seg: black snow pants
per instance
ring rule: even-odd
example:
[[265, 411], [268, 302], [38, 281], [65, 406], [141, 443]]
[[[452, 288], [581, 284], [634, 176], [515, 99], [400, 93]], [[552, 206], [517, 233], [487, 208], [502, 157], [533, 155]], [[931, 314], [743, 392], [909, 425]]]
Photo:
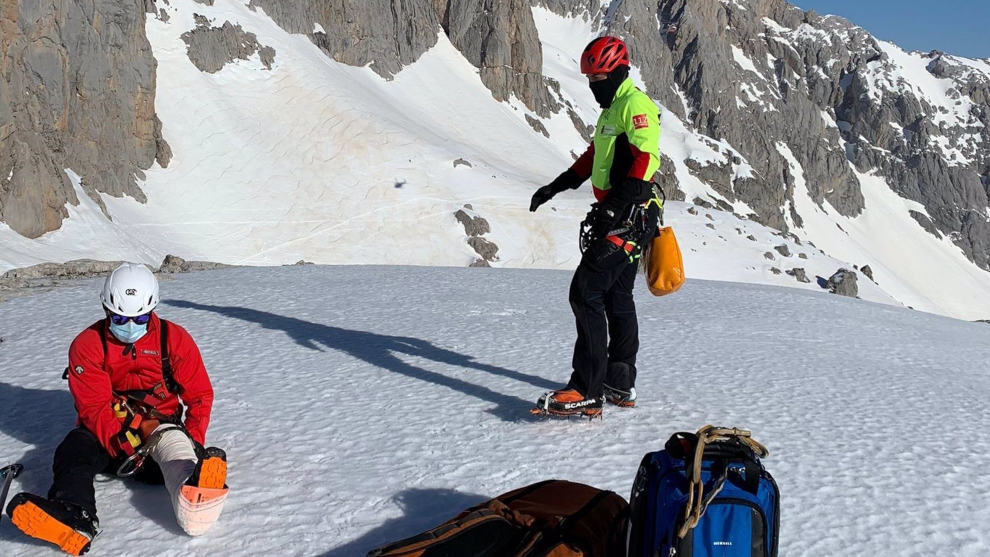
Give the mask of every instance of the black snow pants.
[[[639, 348], [638, 323], [632, 291], [637, 274], [639, 259], [630, 260], [629, 254], [621, 247], [605, 239], [598, 239], [588, 246], [571, 282], [569, 300], [576, 320], [577, 334], [572, 363], [573, 372], [567, 386], [577, 390], [586, 397], [602, 397], [604, 383], [626, 392], [636, 384], [636, 356]], [[652, 239], [656, 229], [656, 213], [652, 212], [644, 230], [632, 233], [625, 239], [635, 241], [640, 247]]]
[[[70, 431], [55, 451], [53, 462], [53, 483], [48, 493], [48, 498], [60, 500], [78, 505], [95, 516], [96, 512], [94, 480], [99, 473], [114, 474], [125, 459], [111, 457], [99, 442], [95, 434], [81, 426]], [[155, 484], [163, 483], [160, 469], [151, 459], [147, 459], [144, 465], [134, 477], [143, 482]]]

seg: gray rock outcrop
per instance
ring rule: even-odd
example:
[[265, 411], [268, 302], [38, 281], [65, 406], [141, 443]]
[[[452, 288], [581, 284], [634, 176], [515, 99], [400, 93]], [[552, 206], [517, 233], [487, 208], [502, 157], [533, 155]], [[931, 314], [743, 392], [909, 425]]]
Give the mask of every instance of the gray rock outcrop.
[[835, 294], [851, 297], [858, 297], [857, 273], [847, 269], [840, 269], [828, 279], [827, 284], [829, 291]]
[[[428, 49], [436, 44], [437, 34], [441, 29], [467, 59], [479, 69], [481, 78], [496, 100], [503, 101], [514, 95], [540, 116], [547, 116], [561, 107], [550, 92], [550, 81], [542, 75], [542, 52], [529, 1], [524, 0], [306, 0], [283, 2], [277, 0], [251, 0], [251, 6], [259, 6], [287, 31], [306, 35], [332, 58], [343, 63], [359, 66], [368, 65], [382, 76], [391, 77], [405, 66], [414, 62]], [[313, 31], [317, 22], [326, 32]]]
[[[169, 274], [217, 269], [228, 267], [229, 265], [219, 263], [203, 261], [187, 261], [177, 256], [169, 254], [165, 256], [157, 272]], [[298, 265], [307, 263], [303, 261], [295, 263]]]
[[44, 263], [22, 268], [9, 270], [0, 276], [0, 281], [5, 281], [9, 284], [18, 281], [27, 281], [33, 279], [68, 279], [85, 278], [105, 275], [120, 265], [121, 261], [105, 261], [86, 259], [80, 259], [62, 263]]
[[[275, 0], [252, 0], [250, 6], [259, 6], [283, 28], [292, 33], [304, 34], [335, 60], [349, 65], [360, 66], [368, 65], [381, 76], [392, 77], [405, 66], [414, 62], [428, 49], [436, 44], [439, 22], [433, 0], [301, 0], [290, 2]], [[315, 24], [319, 24], [326, 32], [314, 32]]]
[[525, 119], [530, 126], [537, 132], [543, 135], [548, 138], [551, 136], [542, 121], [527, 114], [526, 113]]
[[[547, 80], [542, 73], [542, 50], [529, 0], [434, 0], [442, 27], [453, 44], [475, 66], [479, 68], [482, 81], [492, 92], [496, 100], [505, 101], [513, 94], [539, 115], [547, 116], [561, 107], [551, 96]], [[549, 136], [544, 129], [539, 131]]]
[[202, 72], [215, 73], [221, 70], [225, 65], [238, 59], [247, 60], [257, 52], [264, 67], [271, 69], [276, 54], [273, 48], [259, 44], [255, 33], [245, 32], [240, 25], [235, 25], [228, 21], [224, 22], [220, 27], [213, 27], [204, 19], [198, 19], [198, 26], [180, 36], [187, 45], [187, 54], [191, 62]]
[[162, 135], [162, 126], [155, 113], [156, 63], [145, 33], [145, 2], [141, 0], [56, 0], [25, 2], [6, 0], [0, 2], [0, 220], [22, 235], [33, 238], [59, 227], [67, 215], [66, 204], [78, 204], [78, 198], [64, 170], [71, 169], [82, 178], [82, 190], [102, 206], [98, 191], [118, 197], [127, 195], [143, 203], [146, 199], [136, 182], [155, 161], [166, 167], [172, 154]]
[[490, 226], [487, 220], [480, 216], [476, 215], [470, 215], [463, 208], [454, 213], [455, 219], [463, 225], [466, 234], [471, 237], [481, 236], [491, 231]]
[[[121, 264], [121, 261], [108, 261], [85, 259], [79, 259], [61, 263], [44, 263], [22, 268], [12, 269], [0, 275], [0, 300], [9, 297], [13, 297], [46, 290], [60, 285], [68, 281], [87, 278], [104, 277]], [[186, 261], [174, 255], [167, 255], [156, 272], [168, 274], [206, 270], [228, 267], [228, 265], [218, 263], [201, 261]]]
[[806, 283], [810, 283], [811, 281], [807, 276], [806, 272], [804, 268], [794, 268], [785, 271], [785, 273], [796, 278], [799, 282]]
[[472, 237], [468, 239], [468, 244], [477, 252], [481, 259], [489, 263], [497, 260], [498, 246], [482, 237]]
[[492, 231], [488, 221], [476, 213], [471, 205], [466, 205], [454, 213], [454, 217], [464, 228], [468, 245], [480, 256], [469, 266], [474, 267], [490, 267], [492, 262], [499, 260], [497, 254], [499, 250], [498, 246], [482, 236]]
[[[660, 167], [653, 177], [653, 181], [659, 184], [664, 196], [667, 200], [678, 201], [686, 201], [686, 195], [679, 187], [678, 179], [675, 174], [675, 169], [673, 161], [664, 153], [660, 153]], [[588, 140], [591, 140], [589, 136]]]

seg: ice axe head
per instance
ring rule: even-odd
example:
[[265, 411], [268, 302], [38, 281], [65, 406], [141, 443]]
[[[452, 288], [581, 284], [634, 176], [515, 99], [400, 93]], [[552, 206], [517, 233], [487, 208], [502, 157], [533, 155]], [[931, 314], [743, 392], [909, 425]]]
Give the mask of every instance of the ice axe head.
[[5, 479], [9, 476], [16, 479], [23, 470], [23, 465], [19, 464], [13, 464], [2, 468], [0, 468], [0, 478]]

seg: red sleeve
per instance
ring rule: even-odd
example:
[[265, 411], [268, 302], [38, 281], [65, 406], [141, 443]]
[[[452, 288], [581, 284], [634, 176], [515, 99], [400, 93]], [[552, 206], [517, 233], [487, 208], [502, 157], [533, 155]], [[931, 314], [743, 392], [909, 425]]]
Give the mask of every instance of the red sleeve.
[[117, 419], [112, 408], [114, 398], [109, 374], [104, 368], [103, 346], [97, 328], [100, 324], [86, 329], [75, 338], [69, 349], [69, 373], [68, 378], [69, 388], [74, 400], [81, 424], [96, 435], [100, 443], [110, 455], [115, 456], [120, 452], [116, 437], [123, 431], [122, 423]]
[[650, 181], [653, 176], [645, 176], [650, 163], [650, 155], [642, 151], [630, 143], [629, 147], [631, 151], [632, 161], [627, 177], [645, 181]]
[[209, 424], [214, 396], [212, 386], [197, 346], [191, 336], [183, 328], [169, 322], [169, 353], [175, 380], [182, 387], [183, 391], [180, 397], [186, 408], [184, 425], [192, 438], [199, 443], [205, 445], [205, 436]]
[[572, 164], [571, 169], [578, 174], [582, 181], [587, 179], [591, 176], [593, 168], [594, 152], [594, 143], [591, 142], [585, 152]]

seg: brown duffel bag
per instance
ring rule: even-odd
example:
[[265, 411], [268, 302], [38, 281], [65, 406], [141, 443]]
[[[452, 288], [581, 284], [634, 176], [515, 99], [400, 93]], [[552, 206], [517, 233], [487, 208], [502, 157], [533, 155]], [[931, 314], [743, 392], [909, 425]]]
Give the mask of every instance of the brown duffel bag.
[[464, 511], [452, 519], [426, 532], [371, 551], [367, 557], [458, 557], [467, 556], [490, 557], [620, 557], [625, 555], [626, 533], [630, 508], [624, 498], [613, 492], [600, 490], [586, 485], [560, 480], [548, 480], [509, 492]]

